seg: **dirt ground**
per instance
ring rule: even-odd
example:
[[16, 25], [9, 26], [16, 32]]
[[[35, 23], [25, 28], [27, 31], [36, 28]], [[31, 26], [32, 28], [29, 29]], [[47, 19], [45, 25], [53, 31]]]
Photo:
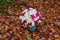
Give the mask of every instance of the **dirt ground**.
[[[26, 37], [29, 36], [30, 36], [32, 40], [60, 40], [60, 0], [24, 0], [27, 4], [26, 3], [27, 6], [17, 4], [16, 7], [17, 7], [16, 11], [14, 7], [12, 7], [8, 6], [7, 11], [8, 9], [9, 14], [12, 14], [10, 16], [4, 15], [6, 14], [1, 14], [0, 17], [0, 40], [26, 40]], [[32, 33], [31, 33], [26, 29], [22, 27], [21, 26], [21, 19], [20, 21], [19, 17], [22, 11], [26, 8], [29, 7], [30, 7], [38, 9], [41, 13], [42, 18], [42, 22], [38, 25], [37, 26], [37, 31]], [[22, 1], [20, 0], [16, 0], [18, 3]]]

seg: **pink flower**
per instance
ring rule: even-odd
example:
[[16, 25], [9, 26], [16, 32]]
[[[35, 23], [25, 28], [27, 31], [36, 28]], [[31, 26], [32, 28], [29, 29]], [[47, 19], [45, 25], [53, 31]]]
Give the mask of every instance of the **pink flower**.
[[27, 12], [31, 11], [30, 10], [29, 7]]
[[40, 16], [40, 14], [38, 10], [35, 11], [37, 11], [36, 15], [37, 16], [35, 17]]
[[28, 22], [25, 20], [20, 24], [24, 26], [26, 25], [24, 24]]
[[34, 21], [35, 16], [33, 15], [31, 15], [31, 17]]
[[23, 23], [20, 24], [24, 27], [25, 24]]
[[28, 25], [31, 26], [32, 24], [33, 23], [29, 22]]
[[35, 25], [37, 25], [39, 20], [41, 19], [39, 18], [38, 20], [34, 21]]
[[37, 25], [38, 24], [38, 20], [33, 22], [36, 24]]

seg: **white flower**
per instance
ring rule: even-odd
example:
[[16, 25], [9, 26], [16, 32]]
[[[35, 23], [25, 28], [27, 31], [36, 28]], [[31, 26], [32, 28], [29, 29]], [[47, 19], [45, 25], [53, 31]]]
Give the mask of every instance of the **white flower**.
[[23, 17], [25, 16], [20, 16], [21, 21], [22, 20], [23, 20], [27, 19]]
[[35, 24], [36, 23], [32, 22], [32, 26], [35, 26]]

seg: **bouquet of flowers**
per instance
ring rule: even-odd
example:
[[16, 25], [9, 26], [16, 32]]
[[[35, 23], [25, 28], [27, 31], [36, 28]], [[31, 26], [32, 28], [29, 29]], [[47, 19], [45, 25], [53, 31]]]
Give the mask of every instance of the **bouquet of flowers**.
[[20, 16], [21, 21], [22, 20], [21, 24], [23, 27], [27, 27], [28, 24], [28, 28], [32, 30], [34, 30], [34, 27], [36, 29], [35, 25], [38, 25], [41, 21], [41, 16], [40, 12], [36, 9], [32, 8], [27, 8], [29, 9], [25, 9]]

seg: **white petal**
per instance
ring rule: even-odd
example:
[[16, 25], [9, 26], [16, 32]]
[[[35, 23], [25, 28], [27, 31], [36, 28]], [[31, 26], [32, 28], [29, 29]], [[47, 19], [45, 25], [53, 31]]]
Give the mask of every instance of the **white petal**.
[[39, 15], [38, 17], [34, 18], [35, 22], [36, 21], [39, 19]]
[[27, 9], [26, 9], [21, 13], [27, 12]]
[[34, 22], [32, 22], [32, 26], [35, 26]]
[[20, 16], [20, 18], [21, 20], [25, 20], [24, 16]]
[[41, 22], [41, 20], [37, 21], [40, 22]]

